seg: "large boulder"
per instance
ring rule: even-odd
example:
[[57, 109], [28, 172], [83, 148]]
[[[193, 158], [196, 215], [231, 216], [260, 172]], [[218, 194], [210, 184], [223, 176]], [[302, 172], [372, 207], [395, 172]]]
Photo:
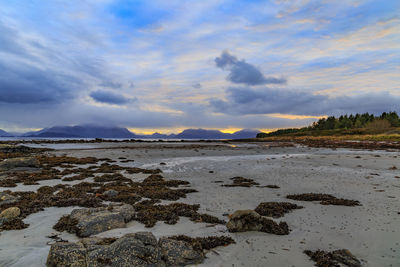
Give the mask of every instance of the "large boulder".
[[82, 243], [58, 242], [51, 246], [48, 256], [46, 265], [50, 267], [87, 267], [86, 258], [86, 249]]
[[138, 233], [125, 235], [109, 245], [103, 246], [99, 246], [96, 248], [92, 247], [92, 250], [88, 251], [87, 258], [87, 262], [88, 266], [98, 267], [107, 266], [144, 266], [161, 266], [159, 267], [165, 266], [165, 262], [162, 259], [161, 249], [158, 247], [156, 238], [150, 232], [140, 232]]
[[72, 211], [70, 215], [70, 219], [77, 222], [74, 228], [76, 233], [80, 237], [88, 237], [92, 235], [97, 234], [109, 230], [117, 228], [122, 228], [126, 226], [126, 223], [130, 221], [134, 217], [135, 211], [131, 205], [126, 204], [121, 206], [110, 206], [108, 207], [94, 208], [76, 209]]
[[133, 266], [144, 267], [183, 266], [191, 264], [198, 264], [204, 261], [204, 253], [196, 249], [188, 242], [166, 238], [162, 238], [158, 241], [151, 232], [139, 232], [132, 234], [127, 234], [118, 239], [114, 238], [101, 238], [95, 237], [85, 238], [81, 241], [77, 243], [63, 242], [52, 244], [47, 260], [47, 266], [58, 266], [62, 267], [67, 266], [81, 267], [85, 266], [96, 267], [129, 267]]
[[289, 233], [289, 229], [287, 223], [283, 222], [277, 223], [270, 219], [263, 217], [256, 212], [252, 210], [238, 210], [233, 213], [230, 217], [230, 219], [226, 225], [229, 231], [232, 232], [258, 231], [280, 235], [286, 235]]

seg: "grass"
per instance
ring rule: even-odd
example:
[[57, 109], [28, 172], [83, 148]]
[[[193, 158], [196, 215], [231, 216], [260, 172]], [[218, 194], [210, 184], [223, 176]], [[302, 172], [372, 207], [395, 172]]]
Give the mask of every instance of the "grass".
[[293, 135], [285, 136], [275, 136], [260, 138], [252, 139], [255, 141], [288, 141], [309, 140], [319, 140], [342, 141], [385, 141], [396, 142], [394, 141], [400, 142], [400, 134], [370, 134], [356, 135], [342, 135], [308, 136], [291, 136]]
[[400, 127], [383, 128], [368, 128], [346, 129], [320, 130], [316, 130], [300, 131], [291, 133], [275, 134], [274, 133], [266, 134], [262, 137], [256, 138], [256, 140], [261, 141], [285, 141], [308, 140], [312, 140], [349, 141], [400, 141]]

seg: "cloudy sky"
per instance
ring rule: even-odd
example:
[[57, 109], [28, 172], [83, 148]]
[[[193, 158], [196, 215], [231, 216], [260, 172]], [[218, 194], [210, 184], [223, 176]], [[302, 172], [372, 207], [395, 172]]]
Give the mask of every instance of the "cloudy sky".
[[217, 128], [227, 131], [245, 128], [271, 129], [306, 125], [322, 116], [361, 112], [379, 113], [383, 111], [400, 110], [400, 0], [373, 1], [367, 0], [273, 0], [269, 1], [253, 0], [151, 1], [107, 0], [26, 0], [18, 1], [0, 0], [0, 130], [21, 131], [59, 125], [94, 124], [115, 125], [127, 127], [138, 133], [161, 132], [176, 132], [184, 128]]

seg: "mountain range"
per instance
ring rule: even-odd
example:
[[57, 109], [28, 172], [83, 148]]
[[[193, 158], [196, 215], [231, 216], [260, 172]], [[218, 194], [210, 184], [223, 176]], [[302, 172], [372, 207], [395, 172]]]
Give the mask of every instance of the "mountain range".
[[255, 138], [260, 131], [251, 129], [245, 129], [231, 134], [229, 133], [224, 133], [218, 130], [194, 129], [187, 129], [177, 134], [166, 134], [154, 133], [150, 135], [139, 135], [132, 132], [125, 128], [119, 127], [113, 127], [89, 125], [79, 125], [75, 126], [58, 126], [47, 128], [37, 131], [33, 131], [22, 134], [13, 134], [0, 130], [0, 137], [7, 137], [11, 136], [20, 137], [29, 137], [52, 138], [115, 138], [138, 139], [217, 139], [232, 139]]
[[0, 137], [9, 137], [14, 135], [12, 134], [0, 129]]

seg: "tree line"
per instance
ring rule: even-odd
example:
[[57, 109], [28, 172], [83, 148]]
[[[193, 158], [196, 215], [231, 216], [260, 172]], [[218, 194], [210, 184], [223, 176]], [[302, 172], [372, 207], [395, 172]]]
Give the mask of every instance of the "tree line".
[[315, 122], [311, 125], [307, 127], [299, 128], [281, 129], [267, 134], [263, 133], [258, 134], [257, 137], [275, 136], [295, 133], [304, 132], [315, 132], [328, 130], [343, 129], [357, 129], [364, 128], [377, 129], [381, 129], [393, 127], [400, 127], [400, 120], [399, 116], [396, 112], [392, 111], [393, 112], [383, 112], [381, 115], [377, 116], [367, 113], [359, 114], [341, 115], [340, 117], [330, 116], [326, 118], [322, 118]]
[[323, 118], [312, 124], [309, 128], [309, 130], [323, 130], [342, 129], [346, 129], [363, 128], [367, 127], [373, 123], [373, 122], [378, 121], [381, 125], [385, 125], [389, 127], [400, 127], [400, 118], [396, 112], [383, 112], [380, 116], [376, 116], [372, 114], [367, 113], [351, 115], [343, 115], [337, 118], [333, 116], [329, 116], [328, 118]]

